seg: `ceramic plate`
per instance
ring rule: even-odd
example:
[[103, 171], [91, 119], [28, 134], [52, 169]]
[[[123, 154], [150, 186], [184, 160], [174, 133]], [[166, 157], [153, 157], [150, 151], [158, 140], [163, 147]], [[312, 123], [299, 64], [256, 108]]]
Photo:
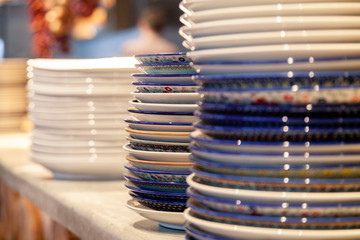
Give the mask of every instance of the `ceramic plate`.
[[319, 60], [313, 61], [313, 58], [309, 58], [309, 61], [305, 62], [297, 62], [293, 63], [292, 60], [290, 62], [286, 61], [275, 63], [268, 62], [268, 63], [243, 62], [227, 63], [202, 63], [198, 64], [194, 63], [193, 66], [197, 69], [200, 74], [230, 74], [234, 73], [255, 72], [273, 72], [296, 71], [309, 71], [309, 73], [312, 71], [347, 71], [358, 70], [360, 67], [360, 59], [347, 59], [339, 60], [341, 59], [333, 60], [330, 59], [326, 61]]
[[[217, 9], [229, 7], [247, 6], [256, 5], [272, 4], [285, 3], [297, 3], [300, 1], [296, 0], [260, 0], [256, 1], [250, 0], [243, 0], [239, 2], [238, 0], [224, 0], [220, 2], [215, 0], [182, 0], [181, 4], [180, 5], [180, 9], [186, 12], [190, 12], [207, 10], [212, 9]], [[303, 3], [320, 2], [340, 2], [337, 0], [302, 0], [301, 2]]]
[[[212, 21], [195, 24], [192, 26], [188, 23], [189, 26], [184, 26], [179, 29], [180, 35], [187, 39], [190, 37], [195, 37], [225, 34], [231, 34], [249, 32], [254, 32], [290, 30], [299, 30], [322, 29], [354, 29], [360, 27], [360, 17], [356, 16], [339, 16], [288, 16], [282, 17], [278, 16], [251, 18], [242, 18]], [[188, 51], [187, 56], [194, 60], [192, 55]], [[183, 23], [184, 19], [182, 19]]]
[[236, 47], [251, 45], [279, 44], [302, 43], [315, 43], [348, 42], [360, 42], [360, 30], [356, 29], [328, 29], [322, 30], [312, 30], [284, 31], [264, 32], [229, 34], [192, 38], [184, 41], [183, 45], [189, 49], [194, 50], [209, 49], [213, 48]]
[[66, 154], [74, 154], [75, 156], [78, 154], [87, 154], [91, 153], [102, 154], [112, 154], [116, 155], [122, 153], [123, 151], [119, 148], [115, 146], [99, 147], [90, 147], [92, 146], [84, 147], [76, 147], [72, 146], [70, 147], [52, 146], [40, 145], [32, 141], [31, 149], [36, 152], [43, 153], [59, 155]]
[[275, 4], [248, 6], [241, 6], [226, 8], [222, 8], [192, 12], [184, 14], [183, 17], [187, 22], [196, 23], [227, 19], [231, 19], [251, 17], [276, 16], [295, 16], [318, 15], [358, 15], [360, 12], [360, 4], [357, 2], [312, 2], [310, 3], [304, 3], [300, 4], [296, 3], [283, 4], [279, 3]]
[[195, 175], [191, 173], [191, 175], [187, 177], [187, 183], [192, 187], [201, 193], [213, 197], [218, 197], [220, 194], [224, 199], [244, 200], [248, 201], [267, 202], [272, 202], [301, 203], [327, 203], [350, 202], [359, 202], [360, 198], [360, 194], [357, 192], [341, 192], [335, 194], [331, 192], [323, 192], [317, 193], [311, 192], [288, 192], [262, 191], [246, 190], [230, 188], [225, 188], [212, 186], [199, 183], [194, 179]]
[[160, 225], [168, 228], [181, 229], [183, 229], [183, 227], [185, 220], [182, 212], [175, 212], [161, 211], [153, 210], [140, 204], [137, 200], [129, 200], [126, 205], [129, 208], [133, 210], [145, 218], [159, 222]]
[[266, 153], [262, 154], [257, 152], [253, 153], [231, 152], [213, 150], [209, 150], [204, 148], [198, 147], [195, 143], [190, 146], [191, 151], [194, 155], [198, 156], [203, 159], [207, 159], [213, 161], [221, 161], [229, 163], [261, 163], [268, 164], [272, 163], [279, 164], [285, 163], [308, 164], [332, 164], [340, 162], [345, 163], [354, 163], [359, 162], [360, 154], [351, 154], [335, 153], [311, 154], [307, 152], [295, 154], [290, 154], [289, 152], [279, 153]]
[[190, 168], [193, 163], [188, 161], [186, 162], [182, 162], [166, 161], [168, 162], [160, 161], [156, 161], [140, 160], [132, 156], [128, 155], [126, 158], [131, 164], [132, 165], [137, 168], [142, 169], [157, 171], [176, 172], [190, 172]]
[[135, 64], [135, 67], [142, 72], [146, 74], [196, 74], [196, 71], [191, 67], [189, 63], [148, 63], [146, 64]]
[[139, 92], [146, 93], [187, 93], [196, 92], [196, 91], [199, 87], [194, 83], [148, 83], [136, 82], [132, 82], [132, 86], [133, 84]]
[[132, 74], [132, 75], [136, 80], [140, 82], [165, 83], [191, 83], [193, 82], [192, 79], [193, 74]]
[[318, 58], [356, 57], [360, 56], [360, 44], [356, 43], [312, 43], [310, 44], [281, 44], [268, 46], [268, 45], [251, 46], [231, 48], [225, 48], [195, 51], [189, 52], [188, 55], [192, 57], [195, 62], [227, 61], [247, 61], [258, 60], [262, 61], [267, 60], [285, 60], [290, 57], [294, 59], [308, 59], [309, 57]]
[[141, 102], [148, 103], [156, 103], [175, 104], [195, 104], [199, 99], [200, 101], [200, 97], [198, 93], [148, 93], [132, 92], [131, 94], [137, 99]]
[[200, 219], [192, 215], [190, 208], [184, 211], [184, 216], [186, 220], [203, 231], [220, 236], [226, 237], [228, 238], [239, 239], [243, 238], [248, 239], [271, 239], [286, 240], [290, 239], [299, 240], [320, 240], [327, 239], [331, 240], [342, 239], [346, 240], [355, 239], [359, 236], [360, 230], [356, 229], [346, 230], [301, 230], [285, 229], [271, 228], [253, 227], [223, 223], [219, 223], [211, 221]]
[[180, 132], [190, 132], [194, 130], [194, 128], [191, 123], [187, 123], [167, 122], [155, 122], [139, 121], [132, 118], [130, 119], [125, 119], [125, 121], [132, 129], [141, 130], [159, 131]]
[[185, 143], [190, 142], [189, 133], [190, 132], [175, 132], [157, 131], [139, 130], [133, 129], [128, 127], [124, 129], [134, 138], [136, 138], [146, 140], [172, 142], [181, 142]]
[[135, 59], [139, 61], [139, 62], [143, 64], [146, 63], [174, 63], [187, 62], [191, 62], [191, 59], [187, 57], [185, 52], [180, 52], [178, 53], [167, 53], [151, 54], [135, 55]]
[[71, 128], [76, 129], [92, 129], [97, 128], [97, 129], [101, 128], [106, 129], [120, 129], [124, 127], [124, 123], [122, 119], [104, 120], [92, 120], [94, 119], [86, 120], [64, 120], [60, 119], [56, 120], [47, 120], [41, 119], [35, 116], [30, 115], [30, 120], [37, 126], [52, 128], [59, 129], [67, 129]]
[[187, 123], [191, 123], [197, 121], [198, 119], [197, 117], [193, 115], [193, 112], [170, 112], [148, 111], [142, 111], [138, 110], [135, 108], [129, 108], [128, 110], [133, 118], [139, 121], [158, 122], [172, 122]]
[[157, 111], [161, 110], [163, 112], [191, 112], [195, 111], [198, 107], [198, 105], [196, 104], [170, 104], [150, 103], [146, 103], [140, 102], [137, 100], [130, 100], [129, 103], [130, 104], [134, 107], [142, 111]]
[[183, 162], [190, 161], [189, 158], [190, 153], [174, 152], [163, 152], [149, 151], [135, 150], [129, 147], [129, 145], [126, 145], [122, 148], [137, 158], [144, 160], [156, 161], [160, 161], [169, 162], [169, 161], [174, 162]]

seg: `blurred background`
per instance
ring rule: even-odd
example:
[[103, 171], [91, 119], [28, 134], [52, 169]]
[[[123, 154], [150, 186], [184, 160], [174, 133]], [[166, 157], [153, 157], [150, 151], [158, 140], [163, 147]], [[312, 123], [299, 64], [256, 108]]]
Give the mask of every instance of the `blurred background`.
[[[8, 58], [27, 58], [42, 57], [65, 58], [93, 58], [122, 56], [121, 47], [125, 41], [135, 38], [140, 34], [136, 26], [138, 20], [143, 10], [150, 5], [158, 5], [162, 7], [166, 16], [166, 27], [161, 33], [163, 37], [176, 45], [179, 51], [185, 50], [181, 44], [181, 38], [178, 34], [178, 29], [180, 25], [179, 19], [181, 12], [178, 7], [179, 1], [170, 0], [0, 0], [0, 37], [3, 42], [3, 57]], [[0, 53], [1, 51], [1, 40], [0, 41]]]

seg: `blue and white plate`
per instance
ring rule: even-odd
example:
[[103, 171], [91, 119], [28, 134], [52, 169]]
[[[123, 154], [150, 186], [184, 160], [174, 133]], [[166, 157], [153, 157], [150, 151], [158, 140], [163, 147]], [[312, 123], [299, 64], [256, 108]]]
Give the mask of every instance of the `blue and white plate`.
[[167, 192], [176, 192], [185, 193], [186, 189], [187, 189], [188, 185], [187, 183], [172, 183], [155, 181], [145, 180], [137, 178], [137, 177], [130, 173], [128, 173], [124, 175], [125, 178], [137, 187], [143, 189], [152, 191]]
[[154, 83], [193, 83], [195, 82], [191, 79], [194, 74], [132, 74], [132, 78], [133, 76], [138, 82], [147, 83], [147, 82]]
[[132, 84], [134, 85], [139, 92], [146, 93], [181, 93], [196, 92], [196, 90], [200, 87], [196, 85], [198, 84], [192, 83], [149, 83], [133, 82]]
[[344, 203], [286, 203], [288, 202], [278, 203], [247, 201], [241, 200], [241, 196], [237, 200], [233, 199], [226, 199], [219, 196], [209, 196], [201, 193], [190, 187], [186, 190], [189, 197], [203, 204], [208, 208], [213, 210], [246, 215], [268, 216], [303, 217], [360, 217], [360, 202]]
[[171, 93], [173, 94], [167, 93], [141, 93], [137, 91], [135, 91], [130, 94], [132, 95], [141, 102], [146, 103], [154, 103], [175, 104], [193, 104], [198, 103], [196, 102], [200, 100], [200, 96], [198, 92], [191, 93]]
[[346, 153], [344, 154], [340, 152], [330, 153], [313, 153], [306, 152], [292, 153], [286, 152], [278, 153], [274, 152], [270, 153], [264, 153], [255, 151], [253, 152], [233, 152], [217, 150], [211, 150], [203, 148], [196, 144], [191, 144], [190, 147], [192, 154], [203, 159], [217, 162], [221, 161], [229, 163], [234, 163], [241, 164], [239, 163], [252, 164], [335, 164], [340, 162], [350, 164], [355, 164], [359, 163], [360, 158], [360, 154], [356, 153]]
[[152, 170], [140, 169], [129, 165], [125, 165], [126, 170], [127, 169], [136, 176], [142, 179], [147, 180], [157, 181], [164, 182], [173, 182], [182, 183], [186, 182], [186, 177], [190, 175], [190, 173], [188, 172], [172, 172], [160, 171]]
[[197, 74], [196, 70], [188, 63], [184, 62], [186, 63], [155, 63], [139, 64], [135, 64], [135, 67], [142, 72], [146, 74]]
[[153, 141], [138, 139], [137, 139], [130, 137], [126, 137], [129, 142], [131, 148], [137, 150], [153, 151], [164, 152], [189, 152], [189, 150], [188, 143], [169, 142]]
[[191, 199], [188, 202], [188, 207], [191, 208], [191, 212], [196, 216], [202, 219], [231, 224], [236, 224], [249, 226], [264, 227], [276, 228], [293, 229], [312, 229], [310, 230], [319, 229], [353, 229], [359, 227], [359, 223], [360, 217], [289, 217], [267, 216], [245, 215], [212, 210], [207, 208], [199, 202]]
[[187, 207], [185, 202], [181, 202], [175, 201], [177, 199], [156, 199], [144, 197], [138, 194], [131, 191], [129, 193], [130, 197], [131, 196], [135, 199], [141, 204], [152, 209], [160, 211], [182, 212], [187, 208], [185, 207]]
[[152, 63], [182, 63], [191, 62], [192, 60], [188, 57], [186, 56], [186, 52], [180, 52], [176, 53], [167, 53], [149, 54], [145, 54], [135, 55], [135, 59], [139, 61], [139, 62], [143, 64]]
[[280, 142], [258, 141], [251, 142], [247, 141], [235, 140], [217, 139], [204, 134], [198, 130], [196, 130], [190, 134], [190, 138], [196, 142], [202, 148], [212, 150], [231, 152], [237, 152], [244, 153], [248, 152], [269, 153], [278, 153], [282, 154], [286, 152], [291, 153], [303, 153], [307, 152], [312, 153], [327, 153], [348, 152], [352, 152], [356, 153], [360, 152], [360, 144], [357, 142], [350, 143], [336, 142], [312, 142], [306, 141], [300, 142], [284, 141]]
[[188, 222], [185, 225], [185, 230], [187, 234], [187, 239], [192, 240], [235, 240], [232, 238], [227, 238], [214, 235], [207, 232], [199, 229], [197, 228], [192, 224]]
[[194, 116], [193, 111], [189, 112], [175, 112], [153, 111], [142, 111], [135, 108], [129, 108], [128, 110], [133, 118], [139, 121], [156, 122], [169, 122], [188, 123], [192, 123], [196, 121], [198, 117]]
[[139, 159], [153, 161], [175, 162], [185, 162], [190, 161], [189, 158], [190, 153], [188, 152], [163, 152], [157, 151], [137, 150], [130, 147], [130, 144], [127, 144], [123, 146], [123, 149], [128, 152], [132, 155]]
[[289, 88], [296, 86], [299, 88], [316, 86], [321, 87], [325, 87], [358, 86], [360, 83], [360, 72], [312, 72], [307, 71], [305, 72], [293, 72], [273, 73], [269, 72], [261, 73], [253, 73], [214, 75], [198, 75], [193, 77], [194, 81], [200, 85], [203, 89], [212, 88], [247, 89], [268, 88], [266, 89], [279, 88]]
[[125, 131], [129, 133], [132, 138], [136, 138], [137, 139], [153, 141], [166, 142], [190, 143], [189, 132], [187, 131], [181, 131], [177, 132], [169, 131], [165, 131], [145, 130], [141, 130], [133, 129], [129, 127], [127, 127], [126, 129], [125, 127]]
[[174, 104], [168, 103], [170, 104], [160, 103], [144, 103], [137, 100], [130, 100], [129, 103], [131, 105], [137, 109], [143, 111], [157, 111], [161, 110], [163, 112], [194, 112], [197, 108], [198, 110], [198, 105], [196, 104]]
[[182, 132], [190, 132], [194, 130], [194, 128], [191, 123], [187, 123], [169, 122], [157, 122], [139, 121], [132, 118], [130, 119], [125, 119], [125, 122], [133, 129], [141, 130], [158, 131]]

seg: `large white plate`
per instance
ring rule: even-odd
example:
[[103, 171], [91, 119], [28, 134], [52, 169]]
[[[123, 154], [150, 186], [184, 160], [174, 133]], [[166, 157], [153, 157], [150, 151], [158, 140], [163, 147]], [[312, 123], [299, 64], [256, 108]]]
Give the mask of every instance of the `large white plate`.
[[68, 114], [64, 113], [56, 113], [52, 112], [48, 113], [34, 111], [31, 109], [29, 109], [29, 113], [34, 117], [38, 119], [45, 120], [75, 121], [80, 120], [103, 120], [114, 121], [118, 120], [122, 121], [124, 116], [124, 113], [115, 113], [117, 112], [109, 113], [97, 113], [89, 111], [80, 113], [82, 112], [69, 111], [69, 113]]
[[54, 84], [68, 85], [71, 84], [112, 84], [127, 85], [131, 85], [132, 78], [130, 74], [126, 73], [122, 73], [124, 74], [117, 74], [117, 76], [91, 77], [62, 77], [52, 76], [54, 77], [46, 76], [40, 76], [36, 75], [31, 78], [35, 82], [40, 82]]
[[298, 62], [290, 64], [289, 63], [251, 64], [234, 63], [224, 64], [194, 64], [194, 68], [195, 68], [202, 74], [228, 74], [232, 73], [255, 72], [273, 72], [296, 71], [329, 71], [327, 70], [336, 71], [345, 71], [356, 70], [360, 69], [360, 59], [352, 59], [348, 60], [332, 60], [326, 61], [304, 62]]
[[130, 144], [126, 144], [123, 148], [131, 154], [137, 158], [144, 160], [158, 161], [169, 162], [186, 162], [190, 161], [189, 157], [190, 153], [186, 152], [163, 152], [149, 151], [137, 150], [133, 149], [128, 145]]
[[181, 142], [185, 143], [190, 142], [189, 133], [190, 132], [176, 132], [156, 131], [151, 131], [139, 130], [128, 128], [124, 129], [129, 133], [131, 137], [146, 140], [150, 140], [168, 142]]
[[42, 145], [38, 143], [32, 142], [31, 149], [36, 152], [43, 153], [47, 154], [47, 153], [56, 155], [61, 154], [59, 155], [66, 154], [112, 154], [116, 155], [121, 154], [124, 152], [121, 148], [122, 147], [111, 146], [99, 147], [89, 146], [85, 147], [73, 146], [50, 146]]
[[159, 131], [182, 132], [190, 132], [194, 130], [194, 128], [192, 124], [168, 122], [152, 122], [138, 121], [132, 118], [133, 119], [125, 119], [125, 120], [132, 129], [142, 130]]
[[194, 164], [191, 162], [172, 162], [168, 161], [168, 162], [155, 161], [141, 160], [134, 157], [130, 155], [129, 154], [126, 158], [131, 164], [133, 166], [137, 168], [156, 171], [175, 172], [190, 172], [190, 167]]
[[85, 119], [83, 120], [68, 120], [64, 119], [50, 120], [46, 120], [38, 118], [34, 116], [30, 115], [30, 120], [37, 126], [52, 128], [59, 129], [100, 129], [106, 129], [110, 130], [111, 129], [115, 130], [122, 129], [126, 125], [122, 119], [104, 120]]
[[354, 240], [359, 238], [360, 233], [360, 229], [332, 230], [304, 230], [286, 229], [270, 228], [254, 227], [221, 223], [200, 219], [195, 217], [190, 214], [191, 210], [187, 209], [184, 213], [185, 219], [200, 229], [206, 232], [219, 236], [236, 239], [257, 239], [280, 240], [287, 240], [291, 239], [296, 240], [321, 240], [325, 239], [330, 240], [336, 240], [340, 239], [345, 240]]
[[318, 144], [304, 143], [303, 145], [297, 144], [292, 144], [288, 142], [285, 142], [277, 144], [261, 144], [251, 143], [245, 144], [241, 142], [228, 140], [217, 140], [203, 134], [199, 131], [193, 131], [190, 135], [197, 144], [204, 148], [212, 150], [224, 151], [235, 152], [244, 152], [273, 153], [282, 153], [286, 152], [293, 153], [302, 153], [306, 152], [313, 153], [319, 153], [324, 152], [328, 153], [347, 152], [360, 152], [360, 144]]
[[156, 103], [175, 104], [194, 104], [201, 99], [198, 93], [148, 93], [132, 92], [131, 94], [137, 99], [142, 102], [147, 103]]
[[137, 100], [131, 100], [130, 99], [129, 104], [138, 109], [142, 111], [152, 111], [171, 112], [191, 112], [195, 111], [198, 107], [198, 105], [196, 104], [171, 104], [151, 103], [146, 103], [140, 102]]
[[213, 197], [217, 197], [221, 196], [226, 199], [239, 200], [254, 201], [258, 202], [297, 203], [324, 203], [355, 202], [360, 202], [360, 192], [339, 192], [335, 193], [331, 192], [292, 192], [270, 191], [242, 190], [244, 189], [227, 188], [217, 187], [203, 184], [195, 182], [193, 179], [195, 175], [191, 173], [191, 175], [187, 177], [187, 183], [192, 187], [203, 194], [208, 195]]
[[71, 161], [64, 161], [64, 159], [53, 158], [53, 153], [48, 156], [44, 157], [35, 155], [31, 155], [31, 159], [47, 168], [54, 173], [54, 178], [71, 179], [93, 180], [104, 179], [117, 179], [122, 178], [123, 172], [123, 162], [118, 157], [118, 161], [111, 161], [81, 162], [75, 160]]
[[113, 84], [105, 85], [93, 84], [89, 84], [79, 85], [69, 86], [57, 85], [45, 83], [40, 83], [29, 80], [27, 87], [29, 91], [33, 91], [38, 94], [50, 95], [63, 96], [90, 96], [88, 95], [96, 96], [100, 95], [101, 96], [111, 96], [126, 95], [134, 88], [130, 85], [128, 86]]
[[283, 17], [277, 16], [279, 17], [270, 17], [248, 18], [233, 19], [213, 21], [205, 22], [192, 25], [189, 23], [185, 26], [181, 27], [179, 30], [180, 35], [187, 39], [190, 37], [195, 37], [211, 35], [228, 34], [251, 32], [271, 31], [292, 30], [328, 29], [356, 29], [360, 27], [360, 16], [287, 16]]
[[192, 38], [184, 41], [183, 45], [189, 49], [195, 50], [204, 49], [244, 46], [251, 45], [280, 44], [281, 43], [285, 44], [294, 43], [319, 43], [354, 42], [360, 42], [360, 29], [334, 29], [336, 30], [328, 29], [322, 30], [306, 30], [261, 32], [249, 33], [229, 34]]
[[[288, 3], [299, 3], [299, 0], [259, 0], [255, 1], [251, 0], [241, 0], [243, 1], [235, 0], [224, 0], [220, 1], [216, 0], [183, 0], [180, 5], [180, 9], [186, 12], [200, 11], [204, 10], [215, 9], [230, 7], [246, 6], [259, 5], [269, 4]], [[322, 2], [340, 2], [337, 0], [302, 0], [301, 3]], [[357, 0], [349, 0], [346, 2], [357, 2]]]
[[129, 208], [133, 210], [142, 216], [148, 219], [153, 220], [158, 222], [165, 227], [170, 227], [171, 229], [171, 225], [178, 225], [172, 227], [178, 229], [182, 229], [182, 228], [185, 222], [185, 219], [183, 215], [183, 212], [176, 212], [160, 211], [151, 209], [142, 205], [136, 200], [129, 200], [126, 205]]
[[198, 11], [187, 13], [183, 15], [184, 20], [193, 23], [197, 23], [209, 21], [228, 19], [252, 17], [275, 16], [291, 16], [322, 15], [351, 15], [355, 16], [360, 14], [360, 2], [312, 2], [310, 3], [274, 3], [266, 5], [239, 6], [226, 8], [220, 8], [208, 10]]
[[195, 62], [218, 61], [230, 61], [273, 60], [286, 60], [290, 58], [296, 59], [321, 58], [357, 57], [360, 56], [360, 43], [320, 43], [304, 44], [298, 43], [300, 44], [284, 44], [270, 45], [248, 46], [242, 47], [226, 48], [203, 50], [188, 52], [188, 54]]

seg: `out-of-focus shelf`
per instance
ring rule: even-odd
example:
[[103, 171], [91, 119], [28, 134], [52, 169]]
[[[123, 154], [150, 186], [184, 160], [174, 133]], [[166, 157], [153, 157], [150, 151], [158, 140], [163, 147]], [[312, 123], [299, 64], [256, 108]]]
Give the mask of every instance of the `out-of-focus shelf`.
[[164, 228], [158, 225], [158, 223], [144, 218], [126, 207], [126, 203], [130, 198], [122, 180], [112, 181], [78, 181], [54, 180], [51, 173], [41, 166], [29, 160], [29, 145], [30, 143], [28, 135], [23, 133], [0, 134], [0, 179], [15, 191], [29, 199], [39, 208], [46, 213], [54, 220], [68, 229], [80, 238], [86, 240], [98, 239], [115, 240], [121, 239], [126, 240], [141, 240], [162, 239], [171, 240], [184, 239], [184, 232]]

